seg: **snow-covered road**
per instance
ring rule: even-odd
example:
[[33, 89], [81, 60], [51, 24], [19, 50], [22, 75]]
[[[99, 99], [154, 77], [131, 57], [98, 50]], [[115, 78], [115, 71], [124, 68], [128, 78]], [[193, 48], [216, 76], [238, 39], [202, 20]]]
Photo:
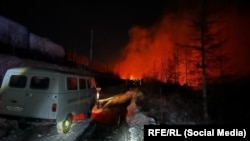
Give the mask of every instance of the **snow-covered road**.
[[[69, 132], [65, 134], [60, 134], [57, 132], [56, 125], [49, 124], [45, 125], [35, 125], [17, 126], [17, 122], [4, 119], [0, 119], [0, 141], [63, 141], [124, 141], [129, 138], [132, 140], [137, 140], [139, 134], [143, 136], [141, 128], [138, 128], [138, 132], [133, 130], [133, 133], [136, 133], [135, 136], [131, 136], [130, 128], [136, 127], [143, 127], [144, 124], [149, 124], [149, 118], [144, 115], [138, 111], [133, 114], [132, 113], [137, 109], [134, 102], [135, 94], [138, 96], [138, 91], [131, 90], [124, 93], [122, 93], [101, 99], [100, 99], [98, 108], [96, 104], [92, 110], [91, 118], [78, 120], [73, 122], [72, 126]], [[130, 127], [130, 123], [134, 125]], [[131, 115], [127, 113], [131, 113], [133, 115]], [[129, 119], [129, 122], [126, 120]]]
[[[89, 119], [82, 121], [78, 122], [74, 122], [72, 125], [72, 127], [69, 133], [65, 134], [58, 134], [56, 128], [56, 126], [51, 124], [45, 125], [28, 125], [26, 128], [22, 129], [19, 128], [9, 122], [9, 125], [5, 125], [7, 126], [1, 128], [0, 133], [1, 137], [0, 138], [1, 141], [58, 141], [72, 141], [76, 140], [78, 136], [80, 136], [89, 125], [89, 124], [91, 121], [91, 119]], [[1, 121], [7, 121], [2, 119]], [[11, 122], [14, 123], [14, 122], [15, 121]]]
[[[66, 134], [58, 134], [57, 132], [56, 125], [49, 124], [47, 125], [41, 125], [37, 124], [33, 125], [27, 125], [21, 128], [17, 126], [17, 121], [0, 118], [0, 141], [58, 141], [63, 141], [90, 140], [88, 138], [96, 138], [97, 134], [98, 134], [98, 138], [111, 138], [109, 134], [115, 135], [113, 133], [114, 129], [115, 131], [117, 121], [119, 120], [122, 113], [124, 117], [127, 104], [123, 104], [128, 102], [131, 97], [131, 92], [123, 95], [113, 96], [107, 97], [112, 100], [106, 102], [104, 107], [97, 108], [96, 104], [93, 108], [91, 118], [74, 122], [73, 122], [71, 130]], [[100, 131], [98, 130], [106, 130], [107, 131], [101, 131], [103, 134], [95, 133]], [[93, 133], [95, 135], [89, 135]], [[97, 130], [99, 131], [93, 131]]]

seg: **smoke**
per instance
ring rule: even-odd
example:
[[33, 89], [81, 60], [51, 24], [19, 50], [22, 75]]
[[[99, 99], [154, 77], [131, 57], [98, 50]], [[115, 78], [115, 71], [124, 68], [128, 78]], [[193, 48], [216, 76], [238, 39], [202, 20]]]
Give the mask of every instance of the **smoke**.
[[[189, 37], [192, 30], [190, 28], [190, 16], [183, 11], [178, 11], [178, 12], [165, 15], [160, 21], [156, 22], [153, 26], [149, 27], [134, 26], [129, 31], [130, 40], [124, 48], [120, 56], [121, 57], [115, 66], [114, 71], [119, 74], [122, 78], [127, 79], [131, 78], [138, 79], [145, 77], [153, 77], [165, 82], [171, 77], [170, 74], [171, 71], [180, 74], [177, 79], [183, 84], [185, 83], [185, 69], [183, 65], [183, 52], [178, 52], [178, 46], [175, 44], [192, 44]], [[246, 75], [250, 73], [250, 66], [248, 62], [250, 50], [249, 35], [250, 34], [248, 26], [250, 25], [249, 14], [242, 15], [233, 7], [225, 6], [222, 13], [227, 16], [223, 16], [221, 27], [213, 27], [216, 29], [221, 28], [223, 33], [218, 38], [222, 38], [227, 39], [223, 43], [222, 49], [227, 59], [222, 62], [223, 73], [233, 75], [243, 74]], [[189, 66], [189, 70], [198, 70], [197, 66]], [[175, 57], [181, 59], [176, 62]], [[180, 65], [176, 65], [178, 62]], [[197, 79], [201, 76], [198, 76]]]
[[224, 24], [226, 29], [225, 32], [227, 39], [225, 43], [225, 51], [228, 57], [228, 59], [226, 71], [233, 75], [242, 76], [249, 75], [250, 71], [249, 58], [250, 60], [249, 52], [250, 54], [250, 27], [249, 29], [250, 21], [250, 17], [249, 12], [248, 10], [248, 14], [244, 14], [234, 8], [230, 8], [230, 10], [228, 10], [228, 16], [227, 16]]
[[145, 76], [152, 76], [157, 73], [156, 78], [160, 78], [159, 72], [162, 70], [162, 61], [172, 59], [173, 50], [176, 42], [178, 42], [183, 39], [186, 31], [185, 23], [181, 18], [177, 18], [173, 15], [166, 15], [161, 21], [150, 27], [145, 28], [145, 27], [136, 26], [132, 27], [129, 31], [130, 41], [125, 47], [121, 55], [123, 58], [115, 67], [115, 71], [119, 73], [122, 78], [131, 78], [129, 77], [137, 78], [141, 78]]

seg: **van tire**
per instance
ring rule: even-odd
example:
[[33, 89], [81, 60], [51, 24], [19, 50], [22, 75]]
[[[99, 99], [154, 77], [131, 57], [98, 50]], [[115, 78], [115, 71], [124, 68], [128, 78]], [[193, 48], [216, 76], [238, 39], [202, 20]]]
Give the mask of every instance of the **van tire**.
[[64, 134], [68, 133], [71, 128], [72, 123], [73, 119], [72, 121], [72, 116], [69, 114], [65, 119], [64, 121], [60, 122], [57, 123], [57, 132], [60, 133], [64, 133]]

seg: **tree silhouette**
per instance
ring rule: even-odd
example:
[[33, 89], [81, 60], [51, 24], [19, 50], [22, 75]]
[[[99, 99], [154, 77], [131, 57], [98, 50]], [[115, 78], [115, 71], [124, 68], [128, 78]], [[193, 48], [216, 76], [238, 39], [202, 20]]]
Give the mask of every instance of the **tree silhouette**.
[[[190, 27], [191, 31], [189, 37], [190, 38], [188, 44], [182, 45], [177, 45], [182, 47], [183, 50], [185, 50], [185, 59], [186, 73], [186, 77], [190, 74], [190, 75], [195, 74], [201, 72], [201, 78], [199, 83], [201, 83], [202, 95], [203, 99], [204, 121], [207, 122], [209, 121], [208, 111], [207, 98], [207, 92], [208, 74], [208, 70], [213, 70], [220, 69], [214, 66], [218, 63], [222, 71], [222, 54], [219, 52], [222, 51], [222, 44], [225, 40], [221, 40], [220, 32], [218, 28], [219, 21], [218, 19], [219, 15], [219, 11], [213, 9], [208, 1], [203, 0], [201, 1], [194, 1], [200, 3], [196, 9], [190, 11]], [[193, 71], [191, 65], [197, 70]], [[186, 78], [186, 82], [187, 84], [188, 78]]]

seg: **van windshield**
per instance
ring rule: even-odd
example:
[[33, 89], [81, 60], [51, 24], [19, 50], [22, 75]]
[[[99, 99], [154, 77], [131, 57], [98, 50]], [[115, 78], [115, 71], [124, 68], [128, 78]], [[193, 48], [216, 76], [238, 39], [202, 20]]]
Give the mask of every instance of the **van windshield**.
[[27, 81], [27, 77], [24, 75], [11, 75], [10, 79], [9, 86], [15, 88], [24, 88], [26, 85]]
[[48, 89], [49, 87], [49, 83], [50, 81], [48, 77], [37, 76], [33, 76], [31, 79], [30, 86], [30, 88], [35, 89]]

